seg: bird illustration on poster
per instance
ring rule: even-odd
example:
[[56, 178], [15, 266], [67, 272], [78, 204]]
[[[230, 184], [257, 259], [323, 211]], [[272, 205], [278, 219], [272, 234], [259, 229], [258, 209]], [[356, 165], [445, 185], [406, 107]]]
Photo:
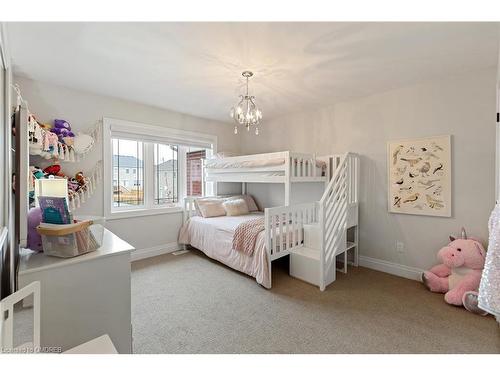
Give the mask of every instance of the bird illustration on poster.
[[388, 210], [392, 213], [412, 214], [451, 217], [451, 135], [433, 137], [388, 141]]

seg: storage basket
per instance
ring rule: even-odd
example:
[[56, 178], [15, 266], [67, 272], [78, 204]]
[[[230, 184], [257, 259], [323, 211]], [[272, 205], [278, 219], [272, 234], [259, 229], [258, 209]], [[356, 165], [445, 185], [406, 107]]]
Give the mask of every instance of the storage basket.
[[62, 225], [41, 223], [37, 228], [38, 233], [42, 236], [42, 247], [45, 254], [53, 256], [66, 258], [73, 257], [97, 250], [102, 244], [104, 231], [104, 227], [95, 220], [85, 220], [72, 224], [66, 224]]

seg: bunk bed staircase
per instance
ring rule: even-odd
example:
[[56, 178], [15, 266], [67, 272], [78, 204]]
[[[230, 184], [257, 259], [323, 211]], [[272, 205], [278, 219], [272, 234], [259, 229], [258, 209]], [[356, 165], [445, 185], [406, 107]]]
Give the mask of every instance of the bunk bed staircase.
[[[313, 223], [303, 224], [303, 241], [302, 246], [297, 246], [290, 250], [290, 275], [320, 287], [322, 291], [335, 280], [338, 260], [343, 264], [341, 271], [347, 274], [347, 267], [348, 263], [358, 267], [358, 205], [359, 157], [351, 153], [333, 156], [331, 162], [334, 167], [334, 171], [330, 180], [320, 201], [316, 203], [317, 218]], [[353, 254], [350, 263], [348, 253], [351, 249]]]

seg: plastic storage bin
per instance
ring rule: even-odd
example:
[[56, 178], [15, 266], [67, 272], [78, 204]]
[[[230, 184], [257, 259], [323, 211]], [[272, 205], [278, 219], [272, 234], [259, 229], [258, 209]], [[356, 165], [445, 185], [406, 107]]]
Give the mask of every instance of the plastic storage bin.
[[73, 257], [97, 250], [102, 245], [104, 230], [103, 223], [103, 219], [94, 218], [85, 220], [72, 224], [59, 225], [42, 223], [36, 229], [42, 238], [42, 247], [45, 254], [52, 256], [67, 258]]

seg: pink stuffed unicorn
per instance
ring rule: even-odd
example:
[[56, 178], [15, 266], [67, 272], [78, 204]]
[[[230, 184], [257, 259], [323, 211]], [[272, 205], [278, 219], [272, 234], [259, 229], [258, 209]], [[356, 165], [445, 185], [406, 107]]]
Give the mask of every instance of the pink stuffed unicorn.
[[468, 238], [464, 228], [462, 228], [461, 238], [457, 239], [452, 236], [450, 238], [451, 242], [440, 250], [437, 255], [442, 264], [437, 265], [422, 274], [422, 280], [424, 284], [431, 292], [446, 293], [444, 298], [447, 303], [459, 306], [463, 305], [463, 298], [466, 293], [472, 291], [478, 292], [482, 271], [485, 261], [485, 251], [481, 243], [476, 239], [472, 237]]

